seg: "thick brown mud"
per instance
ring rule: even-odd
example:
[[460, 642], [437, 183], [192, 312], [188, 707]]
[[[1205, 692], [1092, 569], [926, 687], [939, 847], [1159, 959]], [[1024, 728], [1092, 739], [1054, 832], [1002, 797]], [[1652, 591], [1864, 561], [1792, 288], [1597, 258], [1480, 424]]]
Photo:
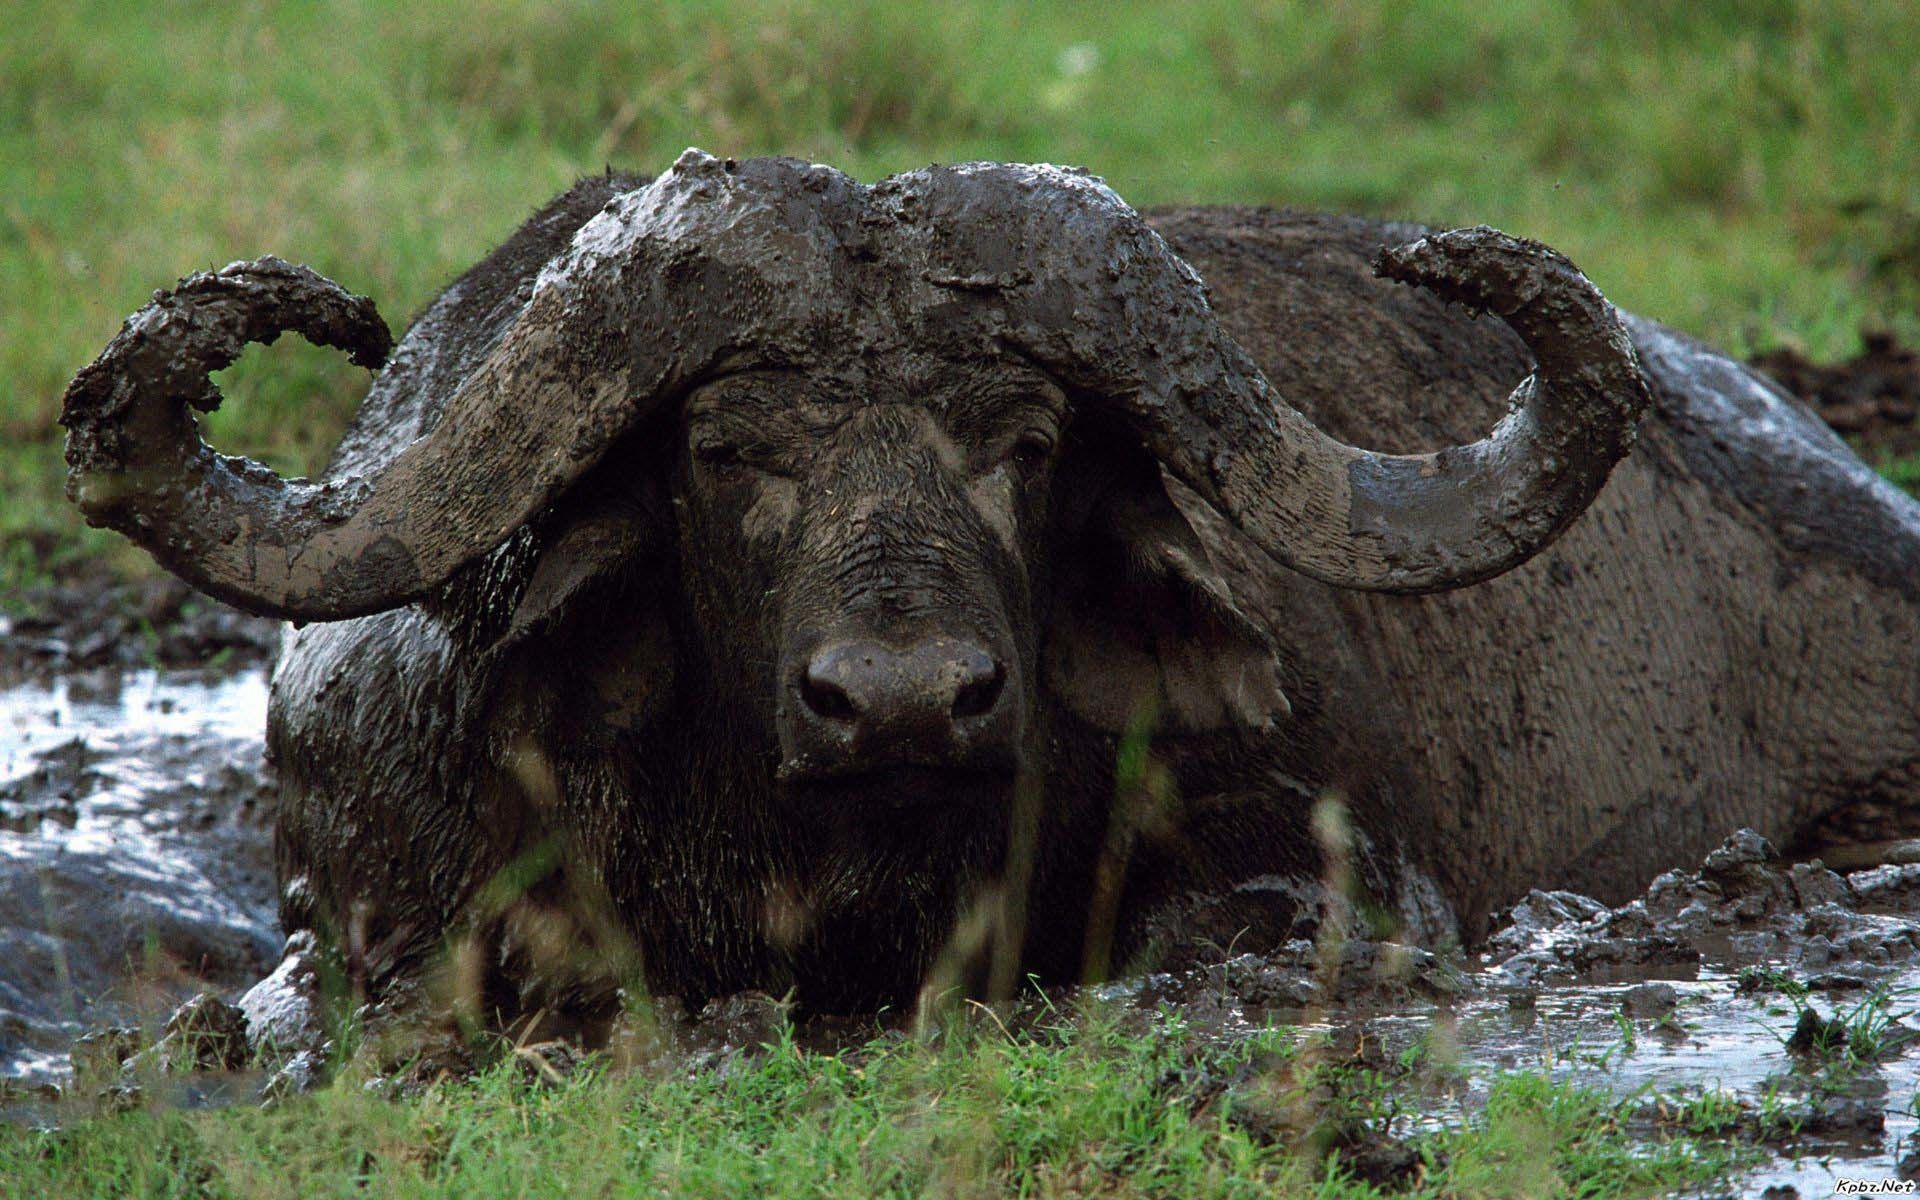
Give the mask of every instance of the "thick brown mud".
[[99, 568], [82, 567], [60, 572], [55, 580], [6, 597], [0, 608], [0, 688], [33, 682], [45, 684], [66, 676], [160, 668], [221, 675], [264, 664], [277, 649], [280, 623], [253, 617], [198, 594], [180, 580], [165, 575], [138, 581], [118, 581]]
[[1887, 332], [1862, 331], [1860, 352], [1848, 360], [1829, 364], [1815, 364], [1793, 349], [1778, 349], [1752, 358], [1749, 364], [1765, 372], [1806, 403], [1871, 462], [1898, 459], [1920, 453], [1920, 351], [1902, 345]]

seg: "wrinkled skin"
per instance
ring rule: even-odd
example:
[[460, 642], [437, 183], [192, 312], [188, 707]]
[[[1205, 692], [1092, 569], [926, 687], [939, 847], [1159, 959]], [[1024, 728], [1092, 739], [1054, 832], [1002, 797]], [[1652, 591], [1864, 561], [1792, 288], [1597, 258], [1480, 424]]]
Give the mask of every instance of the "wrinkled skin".
[[[1851, 799], [1920, 800], [1920, 517], [1809, 417], [1740, 366], [1644, 321], [1629, 323], [1655, 396], [1642, 443], [1584, 518], [1534, 561], [1472, 588], [1429, 597], [1357, 594], [1285, 567], [1180, 478], [1158, 445], [1060, 371], [936, 321], [888, 323], [906, 283], [859, 292], [853, 327], [809, 328], [741, 361], [717, 354], [502, 545], [416, 605], [291, 632], [276, 676], [268, 737], [286, 789], [278, 840], [288, 931], [321, 930], [363, 985], [379, 993], [442, 977], [500, 1021], [537, 1011], [603, 1014], [631, 978], [692, 999], [755, 986], [824, 1010], [902, 1003], [930, 976], [992, 992], [1029, 972], [1065, 978], [1298, 933], [1327, 869], [1310, 813], [1324, 794], [1345, 798], [1366, 904], [1418, 940], [1477, 935], [1491, 910], [1536, 886], [1624, 897], [1665, 866], [1696, 860], [1740, 824], [1787, 843]], [[1372, 276], [1374, 252], [1420, 230], [1266, 212], [1198, 210], [1158, 214], [1152, 224], [1207, 282], [1219, 323], [1293, 406], [1339, 439], [1401, 453], [1469, 441], [1496, 422], [1529, 357], [1512, 332]], [[473, 370], [583, 223], [647, 181], [609, 175], [563, 195], [421, 315], [376, 383], [330, 474], [365, 471], [440, 421], [433, 398]], [[743, 284], [712, 277], [696, 286], [730, 321]], [[970, 295], [1007, 263], [939, 286]]]

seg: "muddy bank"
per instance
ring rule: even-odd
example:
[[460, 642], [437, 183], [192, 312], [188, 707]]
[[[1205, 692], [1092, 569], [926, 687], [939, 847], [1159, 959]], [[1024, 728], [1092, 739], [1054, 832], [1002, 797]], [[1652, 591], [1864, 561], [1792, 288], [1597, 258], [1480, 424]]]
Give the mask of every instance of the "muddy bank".
[[[1510, 911], [1485, 952], [1471, 956], [1325, 934], [1270, 955], [1238, 955], [1181, 972], [1156, 974], [1089, 989], [1056, 988], [996, 1014], [1010, 1030], [1039, 1029], [1088, 1002], [1143, 1028], [1173, 1020], [1198, 1048], [1281, 1024], [1299, 1030], [1308, 1048], [1290, 1062], [1255, 1063], [1225, 1078], [1200, 1072], [1168, 1083], [1197, 1112], [1230, 1099], [1234, 1119], [1265, 1140], [1337, 1155], [1357, 1175], [1383, 1184], [1413, 1180], [1421, 1135], [1477, 1115], [1500, 1072], [1539, 1071], [1633, 1098], [1634, 1127], [1650, 1144], [1695, 1126], [1709, 1110], [1719, 1135], [1750, 1145], [1758, 1163], [1735, 1189], [1756, 1195], [1769, 1187], [1793, 1187], [1803, 1196], [1830, 1194], [1838, 1177], [1893, 1177], [1912, 1152], [1920, 1065], [1914, 1009], [1920, 990], [1920, 865], [1891, 865], [1841, 874], [1815, 862], [1791, 862], [1755, 834], [1742, 830], [1691, 871], [1666, 872], [1639, 899], [1613, 909], [1572, 893], [1532, 893]], [[612, 1053], [643, 1062], [667, 1049], [685, 1063], [713, 1066], [779, 1036], [780, 1005], [764, 997], [736, 997], [689, 1016], [668, 1003], [616, 1032]], [[873, 1033], [874, 1022], [805, 1027], [801, 1038], [830, 1051]], [[1384, 1089], [1398, 1098], [1384, 1108], [1339, 1092], [1353, 1086]]]
[[1872, 463], [1920, 454], [1920, 351], [1900, 345], [1890, 333], [1862, 331], [1860, 352], [1848, 361], [1817, 365], [1793, 349], [1777, 349], [1749, 360], [1751, 365], [1765, 372], [1810, 406]]
[[8, 595], [0, 607], [0, 1078], [45, 1082], [68, 1070], [68, 1046], [83, 1030], [112, 1025], [154, 1025], [182, 1000], [202, 990], [241, 988], [278, 960], [279, 942], [271, 862], [272, 786], [263, 762], [266, 664], [278, 642], [278, 626], [201, 597], [171, 576], [124, 583], [93, 563], [54, 568], [51, 582]]
[[7, 596], [0, 608], [0, 687], [52, 680], [78, 671], [105, 674], [158, 668], [221, 674], [266, 664], [279, 644], [279, 623], [245, 614], [197, 593], [168, 574], [132, 582], [118, 581], [97, 568], [81, 567], [62, 572], [55, 581]]
[[[1393, 1075], [1410, 1113], [1351, 1142], [1358, 1171], [1408, 1159], [1391, 1148], [1433, 1126], [1465, 1119], [1485, 1103], [1496, 1071], [1537, 1070], [1641, 1100], [1637, 1118], [1652, 1141], [1701, 1119], [1688, 1098], [1712, 1096], [1720, 1134], [1750, 1144], [1762, 1160], [1746, 1179], [1747, 1192], [1791, 1185], [1802, 1195], [1828, 1195], [1840, 1177], [1879, 1178], [1911, 1171], [1920, 1063], [1913, 1009], [1920, 992], [1920, 865], [1889, 865], [1840, 874], [1817, 862], [1792, 862], [1751, 831], [1740, 831], [1693, 869], [1657, 877], [1639, 899], [1612, 909], [1576, 894], [1534, 892], [1510, 910], [1485, 952], [1462, 964], [1385, 946], [1342, 948], [1338, 982], [1328, 985], [1324, 949], [1313, 981], [1258, 959], [1233, 960], [1180, 980], [1123, 985], [1122, 995], [1177, 997], [1183, 1019], [1223, 1030], [1283, 1019], [1325, 1031], [1332, 1052]], [[1275, 991], [1305, 985], [1306, 1006], [1273, 1005]]]
[[[1789, 862], [1755, 834], [1740, 832], [1693, 870], [1665, 873], [1635, 901], [1612, 909], [1571, 893], [1533, 893], [1513, 908], [1485, 953], [1469, 956], [1324, 933], [1266, 956], [1246, 955], [1092, 988], [1055, 988], [993, 1011], [961, 1010], [966, 1017], [1037, 1035], [1090, 1009], [1139, 1029], [1173, 1029], [1192, 1045], [1194, 1068], [1164, 1082], [1170, 1099], [1199, 1115], [1218, 1107], [1261, 1140], [1339, 1157], [1353, 1172], [1383, 1184], [1414, 1181], [1424, 1137], [1478, 1116], [1503, 1072], [1536, 1072], [1626, 1097], [1631, 1130], [1652, 1145], [1708, 1124], [1711, 1134], [1748, 1147], [1756, 1163], [1733, 1188], [1746, 1195], [1788, 1185], [1804, 1196], [1830, 1194], [1838, 1177], [1880, 1178], [1911, 1170], [1920, 1061], [1914, 997], [1920, 994], [1920, 865], [1892, 865], [1840, 874], [1813, 862]], [[233, 1102], [276, 1096], [316, 1081], [339, 1054], [308, 1017], [273, 1007], [270, 988], [232, 1002], [204, 998], [144, 1035], [128, 1030], [98, 1032], [75, 1049], [82, 1079], [65, 1097], [13, 1091], [11, 1116], [42, 1122], [129, 1104]], [[669, 997], [633, 1009], [595, 1053], [529, 1035], [504, 1048], [532, 1078], [560, 1078], [589, 1060], [655, 1072], [726, 1070], [786, 1035], [828, 1053], [860, 1048], [873, 1038], [914, 1036], [915, 1014], [814, 1020], [790, 1030], [788, 1009], [772, 997], [743, 993], [690, 1012]], [[452, 1035], [415, 1029], [408, 1040], [364, 1012], [358, 1062], [387, 1057], [385, 1084], [398, 1092], [480, 1061]], [[1298, 1032], [1300, 1052], [1215, 1074], [1206, 1051], [1280, 1025]]]

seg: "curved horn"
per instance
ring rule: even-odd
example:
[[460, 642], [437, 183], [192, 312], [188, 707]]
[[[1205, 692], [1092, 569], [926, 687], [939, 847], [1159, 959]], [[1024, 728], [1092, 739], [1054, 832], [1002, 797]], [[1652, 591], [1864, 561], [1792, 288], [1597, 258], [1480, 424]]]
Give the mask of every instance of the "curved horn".
[[1503, 318], [1535, 356], [1536, 368], [1511, 394], [1509, 415], [1480, 441], [1425, 454], [1389, 455], [1358, 449], [1333, 439], [1282, 402], [1241, 351], [1219, 387], [1192, 395], [1192, 411], [1226, 446], [1203, 458], [1192, 453], [1192, 436], [1160, 441], [1165, 462], [1285, 564], [1338, 587], [1392, 593], [1428, 593], [1483, 581], [1519, 565], [1554, 541], [1591, 502], [1617, 462], [1631, 449], [1650, 395], [1629, 339], [1612, 307], [1568, 259], [1547, 247], [1482, 226], [1437, 234], [1379, 254], [1375, 272]]
[[1571, 263], [1549, 248], [1483, 227], [1438, 234], [1381, 255], [1376, 271], [1500, 315], [1536, 358], [1536, 372], [1513, 392], [1511, 413], [1483, 440], [1430, 454], [1388, 456], [1349, 446], [1328, 436], [1285, 402], [1214, 317], [1199, 278], [1138, 215], [1095, 178], [1054, 167], [969, 164], [914, 173], [893, 190], [924, 197], [917, 207], [896, 203], [904, 222], [931, 225], [918, 210], [940, 217], [943, 232], [919, 237], [930, 279], [946, 294], [929, 311], [945, 313], [961, 302], [953, 278], [994, 296], [978, 305], [980, 329], [1008, 321], [997, 334], [1086, 392], [1120, 408], [1161, 461], [1280, 563], [1338, 587], [1397, 594], [1438, 591], [1484, 580], [1520, 564], [1547, 545], [1586, 507], [1632, 442], [1650, 395], [1617, 313]]
[[[74, 379], [63, 399], [70, 495], [93, 524], [112, 527], [145, 547], [161, 564], [208, 593], [253, 612], [299, 620], [331, 620], [388, 609], [421, 597], [474, 557], [492, 548], [586, 465], [575, 437], [627, 403], [624, 374], [583, 379], [566, 369], [568, 334], [551, 290], [537, 294], [494, 351], [448, 401], [443, 419], [376, 478], [288, 481], [256, 462], [217, 454], [201, 440], [189, 408], [210, 412], [222, 399], [208, 375], [232, 363], [249, 342], [271, 342], [284, 330], [349, 351], [356, 364], [379, 366], [391, 339], [373, 304], [309, 270], [269, 257], [191, 276], [134, 314], [100, 356]], [[550, 409], [536, 421], [515, 401], [537, 396]]]
[[784, 160], [725, 161], [690, 150], [651, 185], [613, 197], [540, 272], [530, 297], [481, 364], [459, 381], [432, 430], [393, 456], [376, 476], [287, 481], [255, 462], [218, 455], [201, 440], [189, 409], [211, 410], [221, 397], [207, 376], [234, 361], [248, 342], [270, 342], [285, 329], [351, 352], [363, 366], [381, 363], [390, 342], [373, 305], [306, 269], [268, 257], [191, 277], [138, 312], [67, 390], [61, 421], [68, 429], [69, 493], [93, 523], [122, 531], [186, 581], [243, 609], [298, 620], [332, 620], [380, 611], [422, 598], [534, 516], [656, 406], [735, 347], [778, 345], [796, 336], [813, 293], [833, 286], [827, 264], [854, 217], [855, 184], [834, 172]]

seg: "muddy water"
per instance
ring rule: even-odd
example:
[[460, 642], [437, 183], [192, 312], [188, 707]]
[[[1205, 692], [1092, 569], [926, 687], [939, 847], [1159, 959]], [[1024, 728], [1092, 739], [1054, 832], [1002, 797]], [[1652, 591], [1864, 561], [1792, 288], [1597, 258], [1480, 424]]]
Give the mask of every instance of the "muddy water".
[[281, 940], [274, 908], [270, 843], [271, 801], [261, 757], [267, 685], [258, 669], [218, 679], [197, 674], [105, 671], [61, 675], [43, 683], [0, 691], [0, 1079], [44, 1081], [66, 1070], [68, 1043], [85, 1029], [108, 1025], [154, 1025], [195, 990], [237, 988], [260, 977], [278, 957]]
[[1802, 1196], [1833, 1194], [1837, 1181], [1911, 1173], [1920, 1073], [1920, 866], [1886, 866], [1841, 876], [1816, 864], [1783, 862], [1761, 838], [1745, 832], [1732, 837], [1696, 870], [1661, 875], [1641, 899], [1613, 910], [1565, 893], [1535, 893], [1516, 909], [1485, 955], [1460, 974], [1418, 951], [1360, 944], [1335, 954], [1303, 944], [1289, 958], [1247, 956], [1178, 977], [1160, 977], [1109, 989], [1111, 996], [1147, 1010], [1171, 1003], [1202, 1036], [1234, 1037], [1272, 1022], [1319, 1028], [1341, 1047], [1336, 1058], [1384, 1068], [1410, 1110], [1395, 1136], [1467, 1119], [1485, 1105], [1496, 1073], [1523, 1069], [1610, 1091], [1635, 1103], [1633, 1128], [1653, 1140], [1674, 1135], [1689, 1099], [1709, 1092], [1725, 1099], [1719, 1113], [1766, 1157], [1744, 1182], [1749, 1193], [1789, 1184]]
[[[1540, 1070], [1639, 1100], [1648, 1139], [1671, 1135], [1672, 1097], [1714, 1090], [1735, 1097], [1769, 1157], [1737, 1190], [1792, 1184], [1801, 1196], [1830, 1195], [1838, 1177], [1891, 1177], [1915, 1130], [1920, 1050], [1895, 1049], [1870, 1056], [1796, 1053], [1788, 1044], [1802, 1010], [1895, 1018], [1920, 1005], [1920, 867], [1890, 867], [1846, 876], [1778, 860], [1752, 835], [1734, 838], [1696, 871], [1664, 875], [1639, 902], [1613, 910], [1564, 894], [1530, 896], [1487, 955], [1469, 963], [1384, 944], [1312, 945], [1098, 989], [1103, 998], [1148, 1014], [1172, 1008], [1197, 1038], [1235, 1039], [1274, 1022], [1328, 1031], [1391, 1061], [1417, 1046], [1421, 1065], [1397, 1084], [1407, 1109], [1395, 1136], [1469, 1119], [1485, 1104], [1496, 1071]], [[0, 1082], [45, 1082], [67, 1075], [72, 1038], [107, 1025], [159, 1027], [177, 1002], [204, 988], [230, 996], [269, 973], [280, 952], [270, 857], [271, 792], [261, 753], [267, 691], [262, 671], [215, 677], [182, 672], [76, 673], [0, 692]], [[728, 1003], [681, 1023], [694, 1040], [754, 1045]], [[1771, 984], [1754, 991], [1753, 967], [1774, 971]]]
[[[1673, 1113], [1685, 1099], [1704, 1091], [1723, 1093], [1743, 1102], [1755, 1122], [1775, 1111], [1781, 1126], [1769, 1139], [1769, 1161], [1749, 1179], [1756, 1189], [1790, 1183], [1803, 1196], [1829, 1196], [1838, 1178], [1890, 1178], [1917, 1124], [1910, 1107], [1920, 1082], [1920, 1065], [1911, 1054], [1867, 1067], [1788, 1051], [1799, 1007], [1785, 997], [1742, 995], [1733, 977], [1705, 970], [1699, 979], [1672, 983], [1677, 1004], [1665, 1020], [1622, 1016], [1637, 985], [1617, 984], [1545, 989], [1531, 1005], [1514, 1006], [1504, 997], [1472, 1000], [1450, 1013], [1395, 1015], [1369, 1023], [1389, 1052], [1423, 1044], [1438, 1059], [1454, 1058], [1461, 1072], [1426, 1092], [1425, 1121], [1460, 1120], [1485, 1104], [1492, 1070], [1533, 1069], [1642, 1100], [1649, 1137], [1662, 1135], [1661, 1109]], [[1822, 1015], [1845, 1014], [1868, 1002], [1864, 993], [1812, 996], [1809, 1002]], [[1886, 981], [1909, 995], [1893, 997], [1893, 1015], [1906, 1011], [1920, 988], [1920, 972], [1909, 968]]]
[[[1831, 1195], [1840, 1178], [1894, 1178], [1916, 1132], [1915, 1097], [1920, 1090], [1920, 1052], [1891, 1051], [1876, 1061], [1848, 1058], [1843, 1050], [1797, 1052], [1788, 1046], [1805, 1008], [1825, 1017], [1877, 1015], [1889, 1037], [1913, 1022], [1898, 1019], [1920, 1004], [1920, 967], [1911, 964], [1879, 974], [1873, 986], [1791, 995], [1750, 990], [1730, 969], [1706, 965], [1645, 982], [1521, 983], [1497, 962], [1485, 958], [1461, 980], [1463, 993], [1436, 999], [1403, 996], [1385, 1005], [1362, 978], [1336, 988], [1358, 1001], [1276, 1006], [1244, 998], [1265, 993], [1276, 974], [1272, 961], [1245, 955], [1195, 975], [1132, 982], [1101, 989], [1102, 998], [1158, 1015], [1172, 1006], [1191, 1035], [1231, 1040], [1279, 1023], [1330, 1040], [1335, 1061], [1371, 1065], [1390, 1077], [1403, 1112], [1385, 1132], [1398, 1139], [1467, 1122], [1484, 1110], [1497, 1074], [1523, 1070], [1605, 1091], [1632, 1103], [1630, 1127], [1653, 1143], [1687, 1132], [1681, 1114], [1689, 1101], [1704, 1094], [1718, 1096], [1732, 1136], [1753, 1146], [1758, 1163], [1733, 1184], [1732, 1194], [1757, 1195], [1787, 1185], [1804, 1197]], [[1256, 1078], [1244, 1095], [1257, 1106], [1263, 1096]]]

